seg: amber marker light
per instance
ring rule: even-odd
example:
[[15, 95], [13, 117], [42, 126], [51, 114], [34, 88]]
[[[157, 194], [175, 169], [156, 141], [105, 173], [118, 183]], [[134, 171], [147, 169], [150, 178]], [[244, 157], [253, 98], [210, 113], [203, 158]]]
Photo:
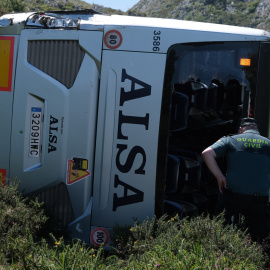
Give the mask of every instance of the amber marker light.
[[240, 65], [243, 66], [250, 66], [251, 62], [251, 59], [241, 58], [240, 61]]

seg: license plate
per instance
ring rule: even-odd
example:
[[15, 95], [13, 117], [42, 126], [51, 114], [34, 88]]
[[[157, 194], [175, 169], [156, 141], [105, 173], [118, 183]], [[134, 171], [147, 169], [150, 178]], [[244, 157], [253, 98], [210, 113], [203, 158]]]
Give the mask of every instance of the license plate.
[[36, 107], [32, 107], [31, 110], [31, 117], [30, 140], [30, 144], [29, 157], [39, 157], [40, 153], [40, 144], [41, 130], [42, 110], [41, 108]]

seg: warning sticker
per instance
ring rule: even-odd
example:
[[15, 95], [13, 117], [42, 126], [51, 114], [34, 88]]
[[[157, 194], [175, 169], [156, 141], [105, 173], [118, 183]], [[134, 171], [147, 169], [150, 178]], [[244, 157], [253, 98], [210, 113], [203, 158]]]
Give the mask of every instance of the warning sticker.
[[11, 91], [12, 85], [12, 76], [13, 64], [14, 44], [14, 37], [12, 37], [0, 36], [0, 91]]
[[89, 175], [90, 175], [90, 173], [88, 170], [87, 172], [88, 162], [86, 159], [78, 159], [74, 158], [73, 160], [68, 160], [68, 165], [67, 180], [67, 184], [72, 184], [84, 178]]
[[1, 185], [5, 187], [6, 183], [6, 169], [0, 169], [0, 185], [3, 184]]
[[109, 234], [107, 230], [103, 228], [96, 228], [96, 229], [92, 231], [91, 236], [91, 240], [94, 245], [98, 247], [102, 245], [102, 243], [105, 247], [109, 241]]
[[110, 49], [116, 49], [120, 47], [122, 43], [123, 38], [120, 32], [116, 30], [111, 30], [107, 32], [104, 37], [104, 42], [106, 46]]

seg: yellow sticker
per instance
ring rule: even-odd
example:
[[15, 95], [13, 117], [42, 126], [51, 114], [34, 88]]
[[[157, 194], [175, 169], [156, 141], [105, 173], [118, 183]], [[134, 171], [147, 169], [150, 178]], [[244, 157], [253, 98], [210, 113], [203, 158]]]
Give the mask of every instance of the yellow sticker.
[[72, 184], [84, 178], [89, 175], [90, 175], [90, 172], [86, 170], [88, 165], [87, 159], [85, 164], [83, 161], [83, 167], [85, 168], [79, 169], [73, 169], [74, 161], [72, 160], [68, 160], [68, 167], [67, 180], [67, 184]]
[[13, 60], [14, 48], [14, 37], [7, 37], [3, 36], [1, 37], [0, 38], [0, 91], [11, 91], [12, 79]]

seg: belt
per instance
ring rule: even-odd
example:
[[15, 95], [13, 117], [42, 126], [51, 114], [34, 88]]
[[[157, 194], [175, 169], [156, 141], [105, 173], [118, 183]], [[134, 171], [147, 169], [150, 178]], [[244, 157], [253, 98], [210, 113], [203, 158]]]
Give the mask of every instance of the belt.
[[246, 200], [252, 200], [260, 202], [268, 202], [268, 196], [263, 196], [257, 193], [251, 194], [246, 194], [236, 193], [230, 190], [224, 188], [223, 193], [226, 197]]

